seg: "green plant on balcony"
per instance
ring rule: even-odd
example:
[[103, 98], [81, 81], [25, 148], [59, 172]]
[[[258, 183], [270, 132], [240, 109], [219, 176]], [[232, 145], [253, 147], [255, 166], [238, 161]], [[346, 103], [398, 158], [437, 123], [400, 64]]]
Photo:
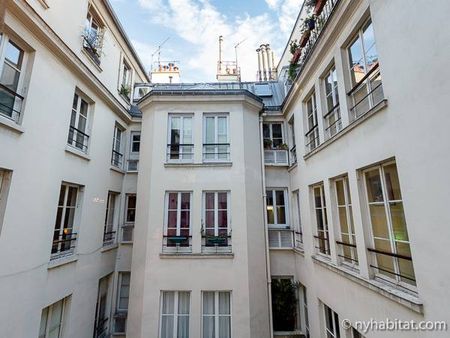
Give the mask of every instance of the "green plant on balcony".
[[280, 150], [288, 150], [289, 148], [287, 144], [285, 143], [284, 143], [278, 146], [279, 151]]
[[299, 47], [297, 40], [295, 39], [296, 40], [291, 40], [289, 44], [290, 48], [290, 53], [294, 55], [295, 53]]
[[273, 324], [274, 331], [278, 331], [291, 332], [296, 330], [297, 316], [297, 294], [298, 284], [289, 279], [273, 279], [271, 284], [272, 296]]
[[130, 87], [127, 85], [122, 84], [120, 90], [119, 89], [119, 94], [127, 98], [128, 99], [129, 99], [131, 91]]
[[307, 0], [305, 3], [308, 9], [313, 10], [313, 13], [318, 16], [322, 11], [325, 5], [327, 0]]
[[288, 76], [289, 80], [294, 81], [297, 75], [298, 64], [294, 63], [290, 63], [289, 65], [288, 72]]
[[272, 140], [270, 139], [264, 139], [263, 141], [264, 149], [271, 149], [273, 144]]

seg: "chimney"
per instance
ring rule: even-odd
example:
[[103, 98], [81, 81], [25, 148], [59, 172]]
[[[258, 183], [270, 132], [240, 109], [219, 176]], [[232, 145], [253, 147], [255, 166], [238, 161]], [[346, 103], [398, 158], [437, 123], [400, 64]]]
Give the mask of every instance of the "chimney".
[[222, 74], [222, 56], [223, 58], [222, 51], [223, 37], [221, 34], [219, 37], [219, 55], [218, 72], [220, 74]]
[[274, 53], [273, 50], [271, 54], [272, 60], [272, 68], [273, 76], [273, 80], [276, 80], [277, 71], [276, 67], [277, 68], [275, 65]]
[[265, 46], [263, 43], [260, 47], [261, 51], [262, 66], [263, 72], [262, 76], [262, 80], [266, 81], [267, 79], [267, 62], [266, 57]]
[[258, 81], [262, 81], [262, 77], [261, 60], [261, 49], [259, 48], [257, 49], [256, 49], [258, 60], [258, 64], [257, 79]]
[[267, 67], [267, 80], [272, 80], [272, 70], [271, 53], [270, 44], [266, 44], [266, 49]]

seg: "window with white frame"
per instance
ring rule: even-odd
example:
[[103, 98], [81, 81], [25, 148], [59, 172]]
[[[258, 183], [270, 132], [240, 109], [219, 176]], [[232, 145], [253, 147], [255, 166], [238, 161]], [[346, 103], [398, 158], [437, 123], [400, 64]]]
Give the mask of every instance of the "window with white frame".
[[88, 145], [89, 137], [88, 132], [89, 104], [85, 98], [76, 91], [74, 95], [73, 101], [70, 124], [68, 138], [68, 144], [86, 153], [88, 149]]
[[263, 123], [263, 137], [264, 155], [264, 159], [266, 164], [288, 164], [288, 147], [286, 143], [285, 138], [282, 122], [272, 122], [268, 123]]
[[203, 227], [204, 247], [225, 247], [229, 246], [230, 226], [230, 211], [229, 207], [230, 193], [225, 191], [214, 192], [210, 191], [203, 192], [203, 204], [204, 208], [203, 215]]
[[110, 290], [110, 283], [112, 274], [111, 274], [104, 277], [99, 280], [97, 298], [95, 318], [94, 338], [101, 338], [106, 337], [108, 330], [110, 320], [108, 316], [110, 304], [108, 297]]
[[267, 215], [268, 225], [271, 227], [275, 227], [288, 228], [289, 226], [287, 218], [287, 200], [286, 196], [287, 192], [286, 189], [267, 189], [266, 192], [266, 199]]
[[293, 195], [294, 203], [296, 210], [296, 222], [295, 237], [295, 241], [296, 247], [302, 247], [303, 245], [303, 232], [301, 215], [300, 202], [300, 192], [297, 190], [293, 192]]
[[331, 309], [327, 305], [323, 304], [324, 309], [325, 323], [325, 327], [326, 337], [329, 338], [340, 338], [340, 325], [339, 318], [338, 314]]
[[231, 292], [223, 291], [202, 291], [202, 338], [231, 338]]
[[160, 317], [160, 338], [189, 338], [189, 327], [190, 305], [190, 291], [162, 291], [161, 294]]
[[319, 137], [319, 133], [317, 115], [317, 109], [316, 96], [314, 91], [308, 98], [305, 102], [306, 114], [306, 123], [307, 129], [306, 127], [305, 137], [306, 153], [308, 153], [315, 149], [320, 143]]
[[271, 282], [272, 308], [273, 328], [274, 332], [293, 332], [298, 331], [300, 322], [299, 321], [298, 292], [297, 286], [292, 277], [274, 277]]
[[137, 171], [138, 169], [139, 157], [140, 148], [141, 132], [139, 131], [131, 131], [130, 134], [130, 151], [128, 161], [127, 170], [130, 171]]
[[292, 165], [296, 163], [297, 163], [296, 141], [295, 136], [295, 120], [294, 116], [292, 116], [288, 123], [290, 132], [292, 145], [290, 149], [290, 164]]
[[106, 208], [105, 221], [103, 239], [103, 245], [109, 245], [115, 242], [116, 227], [117, 217], [117, 205], [119, 198], [119, 194], [114, 192], [109, 192], [108, 194]]
[[127, 194], [125, 200], [125, 223], [122, 227], [122, 242], [132, 242], [133, 240], [134, 225], [135, 221], [136, 213], [136, 194]]
[[300, 327], [301, 331], [305, 334], [305, 338], [310, 338], [310, 330], [309, 323], [308, 310], [307, 291], [306, 287], [302, 284], [300, 282], [299, 286], [299, 290], [300, 312]]
[[83, 34], [83, 45], [84, 49], [95, 63], [100, 66], [100, 58], [102, 54], [103, 41], [104, 35], [104, 24], [99, 15], [93, 6], [90, 3], [88, 11], [86, 18], [85, 27]]
[[115, 318], [114, 323], [114, 333], [126, 333], [126, 323], [128, 308], [129, 299], [130, 281], [130, 272], [120, 272], [118, 276], [117, 302], [116, 309], [116, 313], [114, 317]]
[[111, 164], [116, 167], [121, 168], [123, 164], [123, 152], [122, 148], [123, 148], [122, 142], [123, 134], [123, 130], [117, 123], [114, 128], [113, 141]]
[[333, 65], [326, 74], [323, 81], [324, 83], [326, 99], [326, 109], [324, 117], [325, 123], [325, 134], [327, 138], [331, 138], [333, 136], [342, 129], [342, 125], [339, 104], [338, 85], [337, 78], [337, 74], [335, 66]]
[[62, 337], [65, 312], [70, 297], [67, 297], [47, 307], [42, 310], [40, 325], [39, 334], [39, 338], [58, 338]]
[[346, 176], [335, 180], [336, 202], [337, 202], [338, 220], [340, 228], [340, 241], [336, 242], [340, 247], [340, 253], [338, 254], [342, 259], [345, 262], [352, 265], [358, 265], [358, 260], [356, 242], [356, 236], [354, 226], [350, 193], [348, 179]]
[[329, 232], [326, 205], [324, 192], [324, 188], [323, 184], [321, 184], [313, 187], [314, 207], [316, 221], [317, 231], [317, 236], [315, 236], [318, 244], [316, 247], [321, 254], [330, 255], [330, 247]]
[[19, 123], [24, 97], [18, 93], [22, 91], [23, 83], [23, 76], [26, 63], [25, 51], [17, 45], [10, 37], [5, 34], [0, 34], [0, 115], [12, 120], [17, 123]]
[[169, 114], [169, 123], [167, 160], [172, 162], [192, 162], [194, 155], [193, 132], [192, 124], [193, 116], [186, 114]]
[[350, 73], [352, 88], [349, 92], [352, 102], [352, 106], [350, 109], [352, 119], [357, 119], [379, 103], [384, 99], [384, 95], [382, 86], [382, 82], [378, 60], [378, 53], [376, 47], [373, 26], [370, 18], [358, 31], [347, 49], [349, 58], [350, 69]]
[[132, 82], [132, 69], [128, 62], [123, 58], [121, 70], [121, 78], [119, 92], [126, 101], [129, 101], [131, 96]]
[[415, 286], [415, 277], [407, 227], [404, 211], [402, 197], [396, 163], [394, 162], [388, 162], [363, 171], [367, 195], [369, 214], [369, 218], [372, 230], [373, 248], [368, 249], [374, 256], [374, 264], [370, 264], [377, 272], [378, 276], [387, 278], [406, 285]]
[[215, 114], [205, 113], [203, 119], [204, 119], [203, 156], [203, 161], [230, 161], [230, 151], [229, 128], [229, 114]]
[[54, 230], [52, 249], [51, 248], [52, 259], [54, 259], [64, 255], [73, 253], [76, 241], [76, 234], [74, 230], [77, 204], [79, 190], [79, 186], [63, 183], [61, 186], [59, 195], [57, 211]]
[[164, 238], [164, 246], [169, 249], [173, 248], [177, 249], [180, 248], [189, 248], [191, 243], [191, 200], [192, 192], [168, 192], [166, 195], [166, 222]]

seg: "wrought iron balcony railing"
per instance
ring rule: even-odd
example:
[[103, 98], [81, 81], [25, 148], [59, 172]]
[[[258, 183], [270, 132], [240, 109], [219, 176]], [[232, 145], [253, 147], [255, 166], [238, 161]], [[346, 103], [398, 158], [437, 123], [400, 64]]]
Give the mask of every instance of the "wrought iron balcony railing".
[[320, 253], [326, 255], [330, 255], [330, 244], [329, 239], [327, 234], [323, 234], [325, 235], [316, 235], [314, 236], [316, 243], [315, 247], [318, 251]]
[[203, 146], [203, 161], [207, 162], [209, 161], [213, 162], [224, 161], [230, 161], [230, 143], [204, 143]]
[[104, 232], [103, 239], [103, 246], [106, 246], [111, 245], [115, 243], [116, 235], [116, 231], [106, 231], [108, 232]]
[[89, 135], [88, 135], [72, 126], [70, 126], [69, 131], [68, 140], [68, 144], [86, 153], [88, 149], [88, 145]]
[[192, 162], [194, 158], [194, 144], [182, 144], [177, 143], [173, 144], [167, 144], [167, 161], [170, 162]]
[[340, 113], [340, 109], [339, 104], [335, 106], [324, 116], [324, 117], [327, 127], [326, 125], [325, 132], [325, 139], [329, 139], [338, 133], [342, 128], [342, 123]]
[[18, 94], [6, 86], [0, 83], [0, 115], [1, 115], [17, 123], [19, 122], [23, 103], [24, 97]]
[[51, 254], [51, 260], [57, 259], [65, 256], [72, 255], [76, 246], [77, 233], [73, 233], [68, 231], [60, 235], [55, 234], [52, 245]]
[[113, 149], [112, 151], [111, 164], [116, 167], [121, 168], [123, 163], [123, 154]]
[[218, 253], [216, 254], [225, 253], [231, 253], [232, 249], [231, 234], [220, 235], [216, 236], [212, 235], [208, 235], [202, 234], [202, 252], [207, 253]]
[[165, 253], [191, 253], [192, 251], [192, 236], [179, 236], [177, 235], [173, 236], [165, 235], [164, 237], [163, 235], [162, 252]]
[[296, 145], [294, 145], [290, 150], [290, 164], [293, 165], [297, 163], [297, 158]]
[[309, 153], [319, 146], [320, 142], [319, 135], [319, 129], [317, 123], [315, 126], [308, 131], [305, 135], [305, 151], [307, 155]]
[[338, 257], [342, 258], [342, 261], [353, 266], [358, 265], [358, 259], [357, 248], [356, 244], [349, 243], [341, 241], [336, 241], [336, 243], [339, 247], [339, 250]]

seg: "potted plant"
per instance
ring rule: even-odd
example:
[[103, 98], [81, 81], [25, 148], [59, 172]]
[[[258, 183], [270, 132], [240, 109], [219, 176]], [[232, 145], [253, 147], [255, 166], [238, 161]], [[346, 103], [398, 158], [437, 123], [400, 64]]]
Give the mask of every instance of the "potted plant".
[[311, 15], [306, 18], [305, 18], [304, 22], [306, 29], [310, 31], [314, 29], [315, 28], [316, 20], [315, 16], [313, 15]]
[[309, 39], [311, 32], [309, 29], [304, 29], [303, 28], [302, 33], [300, 40], [299, 45], [301, 48], [305, 47]]
[[294, 63], [290, 63], [288, 71], [288, 76], [289, 80], [294, 81], [297, 75], [297, 72], [298, 64]]
[[131, 91], [129, 86], [125, 85], [122, 84], [120, 90], [119, 89], [119, 94], [127, 98], [129, 98], [130, 93]]
[[298, 40], [292, 40], [290, 43], [290, 51], [293, 56], [290, 62], [294, 64], [297, 63], [299, 58], [301, 54], [301, 49], [298, 44], [297, 41]]
[[287, 144], [285, 143], [284, 143], [278, 146], [279, 151], [280, 150], [288, 150], [289, 148]]
[[264, 141], [263, 139], [264, 149], [271, 149], [272, 147], [272, 140], [268, 139], [264, 139]]
[[317, 16], [321, 13], [326, 3], [326, 0], [308, 0], [305, 5], [313, 9], [313, 13]]

